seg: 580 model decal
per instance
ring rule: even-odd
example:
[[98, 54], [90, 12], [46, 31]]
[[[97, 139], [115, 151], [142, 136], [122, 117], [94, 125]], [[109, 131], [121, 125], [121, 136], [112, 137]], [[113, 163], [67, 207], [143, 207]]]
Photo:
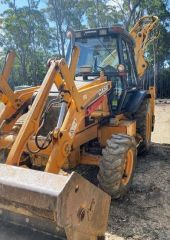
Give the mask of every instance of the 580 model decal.
[[111, 87], [109, 81], [107, 84], [100, 88], [94, 96], [93, 99], [90, 100], [90, 105], [88, 102], [85, 107], [84, 105], [85, 110], [86, 109], [90, 107], [90, 106], [103, 96], [108, 92], [109, 92], [110, 88]]
[[96, 95], [93, 98], [93, 100], [91, 100], [91, 103], [87, 105], [86, 106], [86, 111], [85, 115], [88, 116], [93, 112], [101, 105], [105, 98], [106, 93], [110, 90], [110, 85], [108, 82], [108, 84], [104, 86], [98, 90]]
[[97, 92], [98, 96], [101, 96], [105, 94], [109, 89], [109, 85], [105, 85], [103, 88], [99, 89], [98, 94]]

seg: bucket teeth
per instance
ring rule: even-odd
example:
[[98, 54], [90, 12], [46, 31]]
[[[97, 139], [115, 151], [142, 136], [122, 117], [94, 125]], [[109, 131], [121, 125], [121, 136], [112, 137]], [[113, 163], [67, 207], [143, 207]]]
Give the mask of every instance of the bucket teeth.
[[27, 227], [37, 229], [37, 230], [50, 233], [54, 235], [67, 236], [67, 239], [96, 239], [94, 237], [103, 235], [106, 230], [107, 224], [110, 201], [110, 197], [105, 193], [76, 173], [74, 172], [70, 175], [66, 176], [58, 175], [11, 166], [3, 164], [0, 164], [0, 206], [1, 212], [0, 219], [3, 221], [7, 221]]

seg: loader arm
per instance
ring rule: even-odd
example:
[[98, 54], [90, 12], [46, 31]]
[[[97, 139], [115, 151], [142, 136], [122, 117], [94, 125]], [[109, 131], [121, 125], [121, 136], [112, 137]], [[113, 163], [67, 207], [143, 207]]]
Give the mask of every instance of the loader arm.
[[[78, 127], [82, 118], [88, 115], [91, 109], [91, 103], [95, 103], [101, 99], [106, 92], [110, 89], [111, 83], [107, 82], [101, 77], [96, 83], [96, 85], [88, 85], [88, 90], [82, 89], [78, 91], [74, 82], [74, 78], [77, 61], [80, 49], [74, 48], [72, 60], [69, 69], [63, 58], [59, 61], [55, 60], [51, 62], [51, 65], [30, 109], [24, 122], [17, 136], [7, 159], [7, 164], [0, 164], [0, 220], [1, 224], [7, 221], [13, 224], [21, 225], [24, 227], [38, 230], [61, 238], [71, 240], [75, 239], [80, 240], [96, 240], [106, 232], [110, 202], [111, 197], [76, 173], [69, 174], [64, 176], [56, 174], [46, 173], [49, 172], [58, 172], [68, 155]], [[57, 123], [52, 135], [52, 147], [51, 154], [46, 169], [47, 172], [38, 171], [7, 165], [19, 165], [20, 157], [28, 141], [38, 130], [42, 113], [52, 85], [54, 82], [60, 93], [62, 104], [60, 115]], [[23, 96], [29, 95], [29, 91], [24, 90]], [[19, 110], [12, 105], [10, 101], [6, 98], [14, 108], [15, 113]]]
[[146, 59], [145, 58], [144, 54], [149, 43], [150, 43], [155, 40], [158, 36], [160, 34], [156, 33], [156, 34], [152, 32], [157, 28], [159, 20], [157, 16], [145, 16], [140, 19], [139, 20], [131, 30], [130, 33], [133, 38], [135, 42], [135, 50], [134, 48], [138, 75], [140, 79], [144, 75], [146, 68], [147, 70], [148, 64], [148, 63]]
[[3, 132], [9, 132], [12, 128], [17, 120], [23, 113], [28, 106], [30, 102], [30, 100], [33, 94], [39, 87], [31, 87], [27, 89], [16, 91], [14, 92], [9, 85], [8, 80], [11, 73], [15, 57], [15, 53], [11, 50], [7, 55], [3, 70], [1, 75], [0, 76], [0, 101], [5, 104], [5, 108], [1, 111], [0, 116], [0, 131]]
[[[15, 57], [15, 53], [11, 51], [7, 54], [6, 59], [2, 73], [0, 77], [0, 87], [1, 97], [0, 99], [5, 103], [7, 103], [7, 101], [10, 101], [12, 105], [16, 108], [18, 108], [20, 104], [19, 101], [18, 102], [14, 93], [10, 87], [8, 83], [8, 81], [10, 74], [11, 74], [14, 61]], [[5, 97], [6, 95], [6, 99]]]
[[[105, 94], [106, 95], [111, 88], [111, 83], [105, 80], [104, 76], [101, 76], [99, 80], [93, 85], [89, 85], [87, 88], [78, 90], [75, 85], [74, 78], [76, 69], [76, 65], [78, 60], [79, 54], [79, 49], [76, 47], [74, 47], [72, 55], [72, 60], [69, 68], [64, 59], [51, 61], [51, 65], [43, 82], [40, 88], [32, 106], [26, 119], [19, 132], [8, 156], [6, 163], [12, 165], [19, 165], [21, 155], [26, 145], [31, 137], [37, 132], [39, 125], [41, 115], [50, 90], [53, 83], [55, 83], [60, 93], [60, 96], [62, 100], [62, 105], [58, 122], [52, 134], [52, 150], [47, 163], [45, 171], [53, 173], [58, 173], [61, 168], [68, 157], [71, 151], [73, 141], [77, 130], [82, 120], [90, 113], [89, 109], [94, 102], [97, 109], [98, 104]], [[64, 116], [64, 111], [66, 113]], [[95, 111], [95, 108], [92, 109]]]

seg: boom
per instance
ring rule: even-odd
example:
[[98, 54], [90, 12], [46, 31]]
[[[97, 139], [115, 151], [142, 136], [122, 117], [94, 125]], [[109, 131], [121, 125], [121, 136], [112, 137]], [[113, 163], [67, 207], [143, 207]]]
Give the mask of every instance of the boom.
[[134, 50], [135, 52], [135, 56], [137, 67], [138, 75], [140, 79], [144, 74], [148, 66], [148, 63], [144, 55], [148, 44], [153, 41], [158, 37], [158, 33], [154, 35], [153, 31], [158, 25], [158, 21], [159, 21], [157, 16], [145, 16], [140, 19], [139, 20], [131, 30], [130, 33], [134, 40], [136, 45]]

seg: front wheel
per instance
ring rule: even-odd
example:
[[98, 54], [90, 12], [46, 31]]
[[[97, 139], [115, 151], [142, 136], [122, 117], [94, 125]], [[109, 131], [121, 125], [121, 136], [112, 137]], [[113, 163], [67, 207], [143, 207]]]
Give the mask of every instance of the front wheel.
[[114, 199], [122, 197], [128, 191], [131, 184], [134, 172], [136, 160], [136, 144], [134, 138], [124, 134], [119, 134], [115, 135], [112, 135], [111, 139], [107, 140], [107, 144], [105, 149], [102, 150], [103, 155], [100, 161], [99, 166], [100, 169], [98, 175], [98, 179], [100, 188], [109, 194]]

